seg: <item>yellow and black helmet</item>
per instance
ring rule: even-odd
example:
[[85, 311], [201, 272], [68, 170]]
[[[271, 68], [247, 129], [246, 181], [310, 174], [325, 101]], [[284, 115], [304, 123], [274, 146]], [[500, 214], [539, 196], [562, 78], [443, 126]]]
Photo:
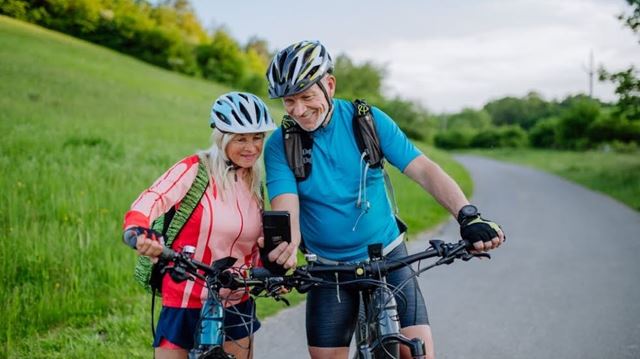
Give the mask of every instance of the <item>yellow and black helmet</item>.
[[320, 80], [325, 74], [333, 72], [333, 62], [331, 56], [323, 45], [318, 41], [301, 41], [290, 46], [280, 51], [275, 55], [268, 68], [266, 75], [269, 85], [268, 91], [271, 98], [280, 98], [293, 95], [304, 91]]

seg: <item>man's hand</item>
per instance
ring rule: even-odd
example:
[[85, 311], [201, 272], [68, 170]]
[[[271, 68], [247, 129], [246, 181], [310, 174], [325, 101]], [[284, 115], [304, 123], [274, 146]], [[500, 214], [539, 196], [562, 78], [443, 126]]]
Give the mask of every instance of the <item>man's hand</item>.
[[473, 244], [475, 251], [484, 252], [497, 248], [504, 242], [506, 238], [502, 230], [498, 224], [489, 220], [482, 218], [478, 215], [478, 216], [465, 221], [461, 223], [460, 228], [461, 237]]
[[[293, 268], [297, 265], [297, 253], [298, 245], [293, 243], [282, 242], [268, 254], [268, 258], [270, 262], [278, 264], [282, 266], [286, 269]], [[259, 236], [258, 241], [258, 246], [262, 248], [264, 247], [264, 238]]]

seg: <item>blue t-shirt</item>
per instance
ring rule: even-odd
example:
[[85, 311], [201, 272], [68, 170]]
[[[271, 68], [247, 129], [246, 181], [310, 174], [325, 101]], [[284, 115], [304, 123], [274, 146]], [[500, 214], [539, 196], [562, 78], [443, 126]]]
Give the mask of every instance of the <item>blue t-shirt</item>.
[[[313, 133], [312, 166], [311, 174], [303, 181], [298, 182], [289, 167], [285, 154], [281, 128], [276, 129], [267, 142], [265, 152], [268, 191], [270, 200], [282, 194], [289, 193], [298, 195], [300, 204], [300, 225], [305, 247], [311, 252], [328, 259], [339, 261], [351, 261], [368, 258], [367, 245], [381, 242], [385, 246], [400, 234], [385, 190], [383, 172], [379, 168], [367, 170], [366, 195], [371, 206], [365, 214], [357, 205], [361, 174], [365, 171], [355, 139], [352, 124], [354, 109], [351, 102], [334, 98], [334, 112], [326, 127], [320, 128]], [[374, 107], [372, 111], [380, 144], [386, 160], [401, 171], [421, 153], [388, 115]]]

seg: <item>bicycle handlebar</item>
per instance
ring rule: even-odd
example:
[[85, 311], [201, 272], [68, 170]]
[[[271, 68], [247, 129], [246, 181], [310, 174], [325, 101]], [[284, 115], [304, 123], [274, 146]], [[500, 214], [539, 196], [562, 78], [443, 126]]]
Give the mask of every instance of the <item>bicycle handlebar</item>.
[[457, 243], [448, 243], [438, 240], [432, 240], [428, 242], [432, 245], [426, 250], [391, 261], [384, 258], [379, 260], [354, 264], [325, 265], [319, 266], [309, 266], [306, 271], [311, 274], [316, 273], [336, 272], [339, 273], [351, 273], [355, 272], [358, 276], [364, 276], [381, 273], [387, 273], [412, 264], [420, 260], [438, 257], [442, 257], [440, 264], [448, 264], [457, 259], [469, 260], [470, 258], [480, 256], [485, 257], [490, 256], [487, 254], [472, 254], [467, 251], [467, 248], [473, 248], [468, 241], [462, 240]]
[[[315, 265], [315, 263], [298, 267], [290, 275], [276, 276], [266, 269], [258, 267], [250, 270], [247, 278], [228, 270], [235, 263], [236, 258], [227, 257], [216, 261], [210, 266], [191, 258], [188, 254], [176, 252], [170, 248], [165, 247], [160, 257], [161, 260], [167, 261], [183, 267], [185, 271], [206, 282], [207, 277], [216, 279], [217, 285], [221, 288], [237, 289], [249, 286], [257, 287], [268, 290], [270, 296], [277, 296], [275, 288], [285, 287], [290, 288], [295, 288], [302, 293], [307, 292], [312, 286], [328, 282], [326, 280], [314, 277], [313, 275], [330, 272], [335, 273], [354, 273], [357, 278], [366, 278], [378, 275], [385, 275], [390, 272], [422, 260], [437, 257], [442, 257], [424, 270], [443, 264], [450, 264], [456, 259], [467, 261], [474, 257], [491, 257], [486, 253], [471, 253], [467, 250], [474, 247], [468, 241], [462, 240], [456, 243], [446, 243], [440, 240], [430, 240], [430, 247], [423, 251], [397, 259], [389, 260], [384, 257], [380, 259], [353, 264], [325, 265]], [[125, 237], [125, 241], [135, 249], [135, 237], [131, 238]], [[202, 271], [205, 275], [199, 274], [198, 270]]]

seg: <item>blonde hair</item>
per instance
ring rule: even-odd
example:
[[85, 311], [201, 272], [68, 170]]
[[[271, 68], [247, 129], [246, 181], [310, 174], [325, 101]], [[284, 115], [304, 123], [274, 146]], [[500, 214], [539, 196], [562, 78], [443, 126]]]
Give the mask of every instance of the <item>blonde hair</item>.
[[[198, 152], [198, 155], [206, 165], [209, 174], [214, 180], [217, 186], [223, 190], [219, 192], [221, 194], [231, 186], [231, 180], [230, 171], [234, 171], [234, 166], [230, 162], [225, 150], [229, 142], [238, 134], [227, 133], [214, 129], [211, 136], [212, 144], [209, 149]], [[262, 172], [261, 160], [259, 158], [248, 171], [250, 178], [250, 189], [261, 208], [263, 203], [261, 186]]]

